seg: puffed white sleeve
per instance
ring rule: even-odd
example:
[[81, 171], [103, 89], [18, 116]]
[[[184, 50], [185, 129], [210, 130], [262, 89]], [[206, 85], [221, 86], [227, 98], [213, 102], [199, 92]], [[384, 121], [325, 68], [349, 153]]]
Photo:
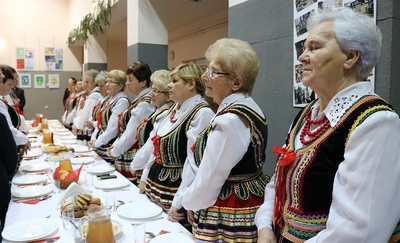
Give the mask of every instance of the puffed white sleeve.
[[107, 125], [107, 129], [103, 131], [99, 137], [97, 139], [94, 145], [98, 148], [103, 145], [107, 143], [118, 135], [118, 119], [119, 121], [118, 115], [128, 108], [129, 104], [128, 100], [124, 98], [120, 98], [111, 109], [111, 115]]
[[126, 129], [119, 139], [114, 142], [113, 147], [110, 152], [113, 157], [116, 157], [120, 155], [125, 152], [135, 144], [137, 140], [136, 135], [137, 127], [143, 120], [147, 118], [154, 112], [155, 108], [154, 106], [147, 102], [140, 102], [136, 107], [131, 110], [131, 116], [128, 122]]
[[334, 179], [332, 200], [326, 228], [306, 242], [387, 242], [400, 218], [400, 207], [398, 206], [400, 199], [399, 187], [400, 183], [400, 119], [396, 113], [387, 111], [379, 111], [370, 116], [353, 131], [345, 149], [344, 160], [340, 165]]
[[241, 159], [246, 152], [250, 141], [250, 128], [247, 120], [232, 113], [226, 113], [215, 118], [211, 132], [209, 134], [201, 163], [198, 169], [196, 177], [190, 186], [182, 194], [182, 204], [185, 209], [196, 211], [200, 209], [208, 208], [214, 204], [218, 197], [222, 187], [229, 175], [232, 169]]
[[10, 118], [7, 107], [5, 106], [3, 102], [0, 101], [0, 113], [1, 113], [6, 117], [7, 123], [11, 131], [16, 144], [17, 145], [24, 145], [28, 143], [29, 139], [26, 135], [14, 127], [12, 124], [11, 118]]
[[214, 112], [210, 108], [206, 107], [199, 110], [193, 118], [190, 125], [189, 129], [187, 132], [187, 136], [188, 140], [187, 145], [187, 157], [184, 164], [182, 175], [182, 181], [175, 195], [173, 200], [172, 205], [177, 208], [182, 208], [182, 194], [192, 183], [195, 177], [198, 168], [194, 161], [194, 156], [191, 148], [196, 143], [196, 138], [203, 130], [209, 126], [211, 120], [214, 116]]
[[263, 228], [265, 228], [272, 229], [273, 217], [274, 208], [275, 188], [275, 175], [274, 175], [266, 186], [264, 194], [264, 202], [259, 208], [256, 214], [255, 218], [255, 222], [258, 229], [259, 230]]

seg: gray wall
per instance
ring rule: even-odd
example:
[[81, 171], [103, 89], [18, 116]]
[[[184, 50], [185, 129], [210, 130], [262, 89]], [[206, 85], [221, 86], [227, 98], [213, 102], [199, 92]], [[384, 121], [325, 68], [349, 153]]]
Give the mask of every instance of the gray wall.
[[[283, 144], [291, 122], [300, 109], [292, 107], [293, 65], [293, 1], [271, 0], [251, 0], [229, 8], [229, 37], [241, 39], [250, 42], [260, 56], [260, 72], [252, 96], [261, 107], [267, 116], [269, 127], [268, 145], [266, 150], [267, 156], [264, 168], [267, 172], [272, 173], [275, 165], [276, 155], [272, 154], [272, 146]], [[400, 57], [400, 25], [399, 21], [400, 5], [400, 0], [378, 0], [377, 7], [377, 23], [383, 34], [383, 45], [381, 58], [376, 68], [375, 92], [391, 103], [397, 111], [400, 111], [400, 100], [398, 96], [400, 89], [400, 68], [396, 67], [399, 63]]]
[[33, 83], [31, 83], [31, 88], [24, 88], [25, 92], [26, 104], [24, 108], [24, 115], [26, 119], [33, 119], [36, 113], [40, 113], [44, 114], [44, 117], [51, 119], [60, 119], [62, 115], [64, 110], [62, 102], [62, 99], [69, 77], [74, 77], [80, 79], [82, 75], [81, 72], [50, 72], [42, 71], [28, 72], [22, 71], [20, 73], [31, 73], [31, 82], [33, 81], [34, 74], [45, 74], [47, 84], [48, 80], [48, 74], [59, 74], [60, 88], [55, 89], [51, 89], [47, 87], [47, 85], [45, 89], [38, 89], [34, 88]]

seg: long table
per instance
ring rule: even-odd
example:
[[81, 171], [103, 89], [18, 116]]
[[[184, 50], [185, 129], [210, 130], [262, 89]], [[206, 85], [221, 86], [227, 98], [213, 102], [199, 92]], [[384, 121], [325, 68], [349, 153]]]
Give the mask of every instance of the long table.
[[[36, 204], [29, 204], [14, 202], [12, 199], [9, 204], [8, 212], [6, 218], [5, 227], [24, 220], [34, 218], [49, 218], [57, 222], [58, 230], [45, 238], [59, 236], [61, 238], [56, 242], [84, 242], [79, 238], [77, 233], [69, 230], [65, 230], [60, 215], [60, 201], [64, 196], [66, 190], [62, 190], [58, 193], [52, 193], [51, 197]], [[90, 152], [96, 160], [92, 163], [84, 164], [80, 176], [78, 183], [83, 188], [91, 192], [92, 197], [97, 197], [101, 199], [104, 204], [106, 195], [111, 194], [115, 196], [116, 206], [121, 205], [120, 200], [126, 203], [133, 202], [150, 202], [147, 196], [139, 193], [138, 187], [131, 183], [127, 186], [122, 188], [110, 190], [103, 190], [96, 187], [96, 184], [101, 181], [96, 176], [92, 176], [93, 180], [92, 185], [85, 185], [85, 178], [88, 174], [87, 170], [89, 167], [107, 164], [107, 162], [98, 157], [94, 152]], [[186, 236], [193, 237], [181, 224], [167, 220], [167, 215], [164, 211], [160, 214], [163, 218], [157, 217], [148, 219], [138, 220], [145, 223], [147, 232], [151, 232], [157, 235], [161, 232], [182, 233]], [[139, 223], [123, 217], [114, 210], [111, 215], [111, 219], [117, 221], [122, 227], [122, 232], [116, 235], [116, 242], [133, 242], [134, 236], [134, 228], [132, 223]], [[25, 165], [30, 164], [46, 162], [46, 154], [32, 160], [22, 160], [20, 168]], [[110, 172], [118, 178], [127, 180], [117, 171]], [[26, 174], [19, 170], [13, 180]], [[11, 187], [12, 191], [18, 189], [18, 186], [13, 184]], [[53, 127], [58, 127], [57, 122], [52, 120]], [[3, 242], [15, 242], [3, 239]], [[75, 170], [80, 165], [74, 165]], [[77, 225], [80, 221], [75, 220]]]

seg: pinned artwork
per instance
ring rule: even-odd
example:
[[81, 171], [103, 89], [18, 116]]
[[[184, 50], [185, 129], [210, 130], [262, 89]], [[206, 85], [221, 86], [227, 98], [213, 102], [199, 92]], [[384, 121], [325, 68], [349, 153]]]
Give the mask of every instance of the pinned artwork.
[[21, 73], [19, 77], [19, 86], [22, 88], [31, 88], [31, 75], [29, 74], [25, 74]]
[[45, 82], [45, 75], [37, 74], [35, 74], [34, 77], [34, 88], [40, 88], [42, 89], [46, 87]]
[[57, 74], [49, 74], [48, 77], [48, 87], [51, 88], [59, 88], [59, 75]]

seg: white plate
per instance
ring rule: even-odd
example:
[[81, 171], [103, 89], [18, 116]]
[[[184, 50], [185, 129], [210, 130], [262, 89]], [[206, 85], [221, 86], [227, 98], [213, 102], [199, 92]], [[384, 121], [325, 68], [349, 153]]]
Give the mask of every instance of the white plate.
[[39, 183], [47, 181], [48, 177], [45, 175], [31, 175], [27, 174], [19, 177], [14, 177], [13, 182], [13, 184], [20, 185], [26, 185]]
[[26, 155], [25, 153], [23, 156], [23, 158], [32, 158], [37, 157], [43, 154], [43, 153], [41, 149], [30, 149], [32, 150], [28, 150]]
[[42, 146], [42, 143], [38, 141], [34, 141], [36, 142], [31, 142], [31, 148], [37, 148]]
[[77, 144], [78, 141], [75, 139], [68, 139], [64, 140], [60, 140], [61, 143], [66, 145], [67, 144]]
[[[114, 233], [115, 236], [119, 234], [121, 231], [122, 233], [122, 225], [118, 222], [114, 220], [112, 220], [113, 229]], [[86, 235], [85, 235], [82, 237], [80, 237], [80, 233], [77, 229], [76, 234], [77, 232], [77, 237], [81, 238], [82, 239], [86, 239]], [[86, 227], [86, 234], [87, 232], [87, 223], [85, 223], [84, 222], [83, 227]]]
[[124, 204], [118, 207], [117, 212], [119, 216], [123, 218], [134, 219], [145, 219], [150, 218], [156, 216], [162, 212], [162, 208], [151, 202], [147, 202], [139, 201], [137, 202], [133, 202]]
[[96, 183], [96, 188], [103, 189], [116, 189], [128, 186], [130, 183], [131, 182], [124, 178], [116, 178], [114, 179], [110, 179], [102, 180]]
[[80, 157], [76, 158], [74, 157], [70, 159], [72, 164], [83, 164], [81, 163], [85, 164], [94, 162], [96, 160], [92, 157]]
[[194, 238], [192, 236], [182, 233], [168, 233], [157, 236], [148, 242], [153, 243], [186, 243], [195, 242]]
[[75, 153], [83, 153], [92, 151], [93, 150], [89, 147], [84, 145], [72, 145], [69, 147], [73, 148]]
[[64, 131], [57, 131], [59, 132], [56, 131], [55, 133], [56, 135], [61, 137], [62, 136], [67, 136], [74, 135], [68, 130]]
[[54, 131], [56, 133], [65, 132], [69, 132], [70, 134], [70, 131], [66, 128], [55, 128]]
[[116, 168], [108, 165], [100, 165], [98, 166], [94, 166], [87, 169], [87, 172], [93, 174], [101, 174], [113, 172], [115, 169]]
[[46, 186], [33, 186], [22, 188], [17, 189], [13, 191], [12, 192], [12, 196], [16, 198], [34, 198], [44, 196], [50, 194], [52, 191], [52, 186], [50, 185]]
[[31, 164], [27, 164], [25, 165], [20, 167], [20, 170], [24, 172], [38, 172], [47, 170], [51, 169], [51, 165], [49, 163], [45, 162], [40, 162], [42, 163]]
[[49, 235], [55, 232], [58, 228], [58, 223], [51, 219], [43, 218], [32, 218], [30, 219], [25, 219], [17, 222], [11, 225], [5, 227], [2, 233], [3, 238], [7, 240], [23, 242], [28, 241], [39, 239]]
[[76, 140], [76, 136], [72, 134], [69, 134], [65, 135], [61, 135], [60, 138], [61, 141], [68, 140]]

